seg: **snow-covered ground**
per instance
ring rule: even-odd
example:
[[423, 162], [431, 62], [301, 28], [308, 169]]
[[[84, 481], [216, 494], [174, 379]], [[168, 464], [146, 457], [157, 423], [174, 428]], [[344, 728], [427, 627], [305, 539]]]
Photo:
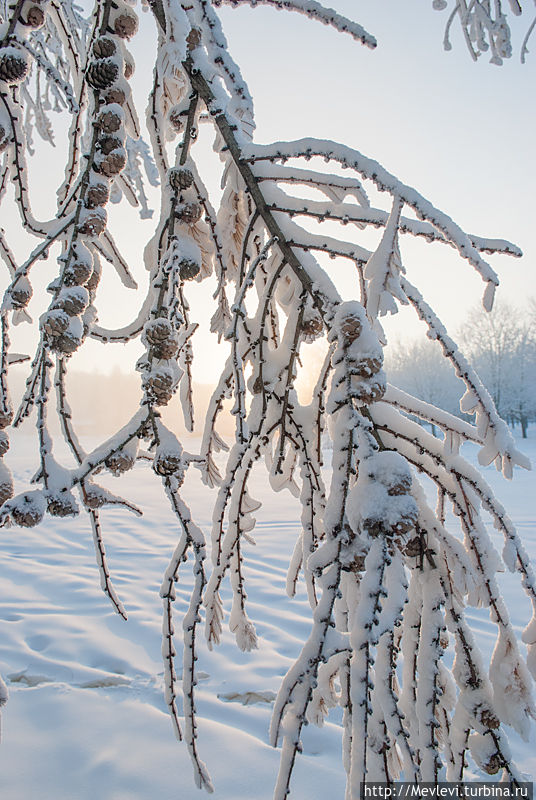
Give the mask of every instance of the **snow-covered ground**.
[[[0, 531], [1, 570], [0, 591], [0, 672], [8, 684], [10, 699], [3, 712], [0, 754], [0, 796], [6, 800], [175, 800], [201, 797], [194, 785], [186, 747], [175, 742], [162, 691], [160, 579], [177, 540], [177, 528], [157, 479], [143, 463], [121, 480], [99, 476], [99, 481], [141, 506], [145, 519], [139, 519], [120, 507], [102, 512], [103, 529], [115, 585], [127, 609], [128, 623], [117, 616], [100, 590], [90, 529], [85, 517], [60, 522], [49, 518], [36, 529], [11, 528]], [[255, 530], [256, 546], [246, 544], [249, 615], [257, 625], [261, 648], [247, 655], [238, 651], [228, 630], [220, 647], [211, 652], [200, 647], [198, 698], [200, 750], [213, 778], [217, 800], [268, 800], [272, 794], [279, 753], [268, 745], [267, 734], [272, 700], [281, 679], [296, 655], [309, 629], [309, 608], [303, 589], [292, 602], [284, 592], [286, 569], [298, 529], [299, 514], [295, 500], [287, 493], [274, 495], [266, 488], [262, 467], [254, 475], [251, 494], [264, 501]], [[343, 799], [344, 779], [341, 764], [338, 714], [320, 730], [310, 725], [304, 732], [304, 751], [298, 762], [292, 786], [293, 800]], [[516, 469], [514, 481], [506, 483], [491, 466], [485, 474], [517, 525], [530, 555], [536, 555], [535, 474]], [[209, 532], [212, 493], [201, 485], [195, 469], [184, 488], [195, 519]], [[503, 585], [512, 620], [520, 632], [530, 613], [517, 579], [505, 574]], [[14, 435], [8, 460], [19, 482], [29, 480], [34, 464], [26, 461], [30, 450], [26, 436]], [[526, 773], [536, 774], [535, 746], [511, 736], [515, 760]], [[470, 612], [482, 648], [487, 651], [494, 645], [494, 627], [483, 612]], [[179, 583], [176, 609], [178, 630], [191, 583], [187, 577]], [[536, 431], [532, 428], [529, 439], [518, 446], [536, 462]], [[475, 460], [470, 446], [464, 454]]]

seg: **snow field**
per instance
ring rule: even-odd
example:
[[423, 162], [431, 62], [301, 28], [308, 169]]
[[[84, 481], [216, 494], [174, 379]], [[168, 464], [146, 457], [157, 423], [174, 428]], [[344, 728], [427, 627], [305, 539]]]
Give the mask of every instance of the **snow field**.
[[[142, 461], [120, 481], [102, 473], [97, 480], [141, 507], [145, 513], [141, 520], [121, 507], [112, 507], [101, 514], [111, 576], [130, 617], [126, 623], [115, 613], [100, 589], [89, 524], [83, 515], [73, 520], [47, 520], [34, 529], [8, 528], [1, 531], [2, 577], [0, 584], [0, 669], [11, 695], [3, 712], [0, 754], [0, 792], [5, 800], [94, 800], [192, 799], [201, 796], [195, 787], [186, 747], [175, 742], [163, 695], [160, 582], [177, 539], [177, 527], [157, 478]], [[253, 535], [258, 545], [245, 544], [247, 609], [260, 637], [260, 648], [248, 654], [239, 652], [225, 623], [222, 644], [210, 653], [200, 637], [197, 696], [200, 753], [211, 773], [217, 797], [226, 800], [270, 800], [280, 754], [268, 745], [268, 729], [273, 697], [310, 630], [309, 605], [302, 585], [293, 601], [285, 595], [286, 570], [299, 527], [299, 503], [287, 492], [270, 492], [262, 465], [253, 472], [250, 495], [262, 501]], [[327, 796], [343, 800], [345, 781], [340, 760], [340, 711], [335, 712], [321, 730], [309, 725], [303, 735], [304, 752], [298, 760], [292, 786], [292, 800], [316, 800]], [[513, 482], [506, 482], [489, 466], [484, 475], [513, 518], [531, 556], [535, 551], [534, 475], [516, 467]], [[208, 534], [214, 494], [201, 485], [197, 471], [191, 467], [183, 491], [194, 518]], [[530, 612], [516, 576], [499, 576], [514, 626], [521, 633]], [[31, 479], [32, 470], [27, 461], [31, 440], [16, 432], [8, 460], [18, 481]], [[478, 644], [487, 655], [494, 646], [495, 630], [485, 610], [468, 609], [468, 616], [476, 631]], [[175, 625], [180, 668], [180, 626], [192, 583], [189, 564], [184, 564], [177, 590]], [[524, 772], [536, 773], [535, 746], [510, 735], [515, 760]], [[534, 437], [518, 445], [529, 457], [536, 458], [536, 441]], [[230, 607], [230, 593], [225, 583], [222, 594], [226, 612]], [[474, 464], [477, 447], [463, 447]]]

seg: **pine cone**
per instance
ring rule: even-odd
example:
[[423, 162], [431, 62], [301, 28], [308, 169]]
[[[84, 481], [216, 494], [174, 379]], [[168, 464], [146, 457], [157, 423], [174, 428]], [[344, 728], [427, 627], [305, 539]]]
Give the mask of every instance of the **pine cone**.
[[183, 258], [179, 263], [179, 275], [182, 280], [192, 280], [199, 274], [200, 270], [200, 266], [198, 262], [194, 260], [186, 258]]
[[0, 457], [3, 457], [8, 450], [10, 445], [8, 435], [4, 431], [0, 430]]
[[78, 228], [79, 232], [84, 235], [91, 236], [98, 236], [106, 229], [106, 216], [102, 213], [96, 213], [102, 211], [102, 209], [97, 209], [88, 210], [88, 213], [84, 217]]
[[106, 133], [114, 133], [122, 128], [123, 118], [120, 114], [114, 112], [114, 110], [109, 108], [105, 110], [102, 110], [97, 119], [97, 122], [100, 128]]
[[403, 480], [390, 486], [388, 489], [388, 495], [393, 496], [398, 496], [408, 494], [411, 488], [411, 482], [412, 484], [411, 477], [409, 481]]
[[480, 717], [483, 726], [489, 729], [495, 730], [500, 727], [500, 721], [493, 711], [486, 708], [482, 710]]
[[125, 105], [126, 99], [126, 95], [123, 89], [119, 87], [112, 87], [106, 91], [104, 97], [106, 104], [117, 104], [121, 106]]
[[168, 173], [168, 177], [170, 185], [175, 191], [185, 190], [193, 184], [194, 176], [192, 172], [185, 167], [180, 167], [178, 168], [171, 168]]
[[321, 317], [316, 315], [302, 321], [302, 332], [304, 336], [309, 339], [313, 339], [317, 337], [322, 334], [323, 330], [323, 323]]
[[85, 284], [91, 277], [93, 270], [92, 265], [81, 261], [72, 261], [63, 274], [63, 281], [66, 286], [80, 286]]
[[486, 773], [491, 775], [495, 774], [500, 770], [503, 765], [503, 761], [498, 754], [492, 755], [487, 763], [483, 765], [483, 768]]
[[191, 51], [198, 47], [201, 41], [201, 30], [197, 28], [192, 28], [188, 34], [186, 38], [188, 49]]
[[355, 396], [358, 401], [366, 405], [379, 401], [384, 395], [386, 388], [385, 381], [366, 380], [359, 384], [355, 392]]
[[106, 496], [100, 486], [92, 486], [86, 484], [84, 492], [84, 501], [86, 506], [94, 511], [106, 504]]
[[[79, 333], [74, 332], [71, 327], [68, 328], [64, 333], [50, 341], [50, 345], [51, 349], [58, 353], [68, 356], [75, 352], [82, 343], [82, 325], [80, 320], [80, 326]], [[74, 317], [70, 319], [70, 325], [72, 321], [78, 319]]]
[[171, 453], [156, 454], [153, 464], [153, 469], [158, 475], [165, 476], [170, 476], [183, 471], [183, 463], [180, 455]]
[[120, 173], [125, 168], [127, 159], [126, 156], [126, 151], [121, 147], [111, 152], [102, 159], [94, 163], [94, 170], [108, 177], [112, 177]]
[[5, 481], [0, 482], [0, 506], [8, 500], [12, 498], [14, 493], [14, 489], [12, 481], [3, 480]]
[[98, 138], [96, 146], [97, 150], [101, 152], [105, 155], [109, 155], [113, 151], [123, 147], [123, 140], [117, 136], [107, 135], [103, 135]]
[[9, 138], [7, 134], [6, 133], [5, 129], [1, 124], [0, 126], [0, 152], [3, 152], [6, 148], [9, 142]]
[[55, 303], [55, 307], [64, 311], [70, 316], [77, 316], [83, 313], [89, 304], [89, 293], [85, 287], [67, 287], [62, 290]]
[[341, 333], [343, 334], [346, 343], [350, 343], [357, 339], [362, 330], [362, 325], [360, 319], [354, 316], [348, 316], [342, 322], [340, 326]]
[[41, 319], [41, 327], [44, 334], [48, 337], [53, 339], [62, 335], [67, 329], [70, 321], [69, 316], [63, 309], [58, 308], [48, 311]]
[[152, 352], [155, 359], [162, 360], [168, 360], [176, 357], [178, 352], [179, 346], [176, 340], [171, 339], [154, 346], [153, 345]]
[[30, 282], [25, 276], [17, 281], [14, 287], [9, 292], [13, 308], [25, 308], [28, 304], [32, 296], [33, 292]]
[[144, 386], [150, 398], [154, 400], [159, 405], [166, 405], [172, 397], [174, 392], [175, 384], [173, 377], [169, 372], [165, 371], [154, 370], [144, 381]]
[[51, 516], [63, 518], [70, 516], [76, 516], [79, 512], [79, 507], [73, 495], [69, 492], [65, 491], [49, 498], [47, 505], [47, 511]]
[[416, 536], [409, 540], [404, 549], [405, 555], [411, 558], [416, 558], [420, 556], [424, 551], [423, 544], [420, 536]]
[[123, 74], [126, 80], [129, 80], [132, 76], [134, 74], [135, 68], [134, 62], [132, 60], [125, 58], [124, 61], [124, 67]]
[[5, 409], [0, 407], [0, 429], [3, 429], [11, 424], [14, 414], [12, 409], [10, 408]]
[[109, 88], [115, 81], [119, 74], [119, 67], [116, 61], [109, 58], [98, 59], [90, 63], [86, 76], [89, 85], [98, 90], [103, 90]]
[[113, 23], [113, 27], [115, 34], [121, 38], [125, 38], [129, 39], [136, 34], [139, 26], [137, 15], [129, 9], [126, 9], [116, 17]]
[[193, 202], [188, 202], [177, 205], [176, 214], [177, 219], [184, 224], [188, 224], [189, 225], [194, 224], [201, 218], [202, 210], [200, 204]]
[[90, 304], [82, 314], [83, 335], [84, 339], [89, 333], [92, 329], [97, 319], [97, 313], [96, 309], [94, 305]]
[[151, 346], [157, 346], [162, 344], [173, 338], [174, 334], [174, 330], [169, 320], [162, 318], [158, 318], [147, 323], [146, 324], [144, 330], [144, 340]]
[[42, 9], [39, 6], [35, 5], [30, 7], [27, 13], [26, 18], [26, 24], [33, 29], [37, 29], [41, 28], [44, 24], [45, 20], [45, 15]]
[[89, 279], [85, 284], [85, 285], [88, 290], [91, 299], [95, 294], [97, 288], [100, 281], [101, 275], [101, 271], [94, 268]]
[[264, 387], [264, 383], [260, 375], [258, 375], [253, 383], [252, 389], [252, 393], [254, 394], [258, 394], [262, 393]]
[[112, 38], [106, 36], [98, 37], [93, 44], [93, 53], [97, 59], [104, 59], [109, 58], [115, 54], [117, 49], [116, 43], [114, 42]]
[[9, 85], [20, 84], [26, 77], [29, 70], [29, 64], [27, 56], [23, 52], [12, 46], [8, 46], [0, 50], [0, 81], [4, 81]]
[[90, 186], [86, 193], [85, 202], [86, 207], [90, 209], [106, 205], [109, 199], [109, 189], [108, 184], [103, 182]]
[[184, 129], [186, 122], [188, 111], [181, 106], [177, 105], [171, 108], [168, 114], [168, 119], [171, 126], [176, 133], [180, 133]]
[[135, 458], [130, 454], [121, 450], [119, 450], [108, 457], [105, 461], [105, 465], [113, 475], [118, 476], [130, 470], [134, 466]]
[[368, 378], [376, 374], [382, 367], [383, 360], [380, 358], [372, 356], [364, 357], [358, 360], [353, 367], [353, 372], [358, 376], [364, 378]]
[[11, 518], [15, 524], [24, 527], [33, 527], [40, 523], [43, 517], [43, 511], [28, 495], [24, 495], [18, 505], [14, 505], [10, 513]]

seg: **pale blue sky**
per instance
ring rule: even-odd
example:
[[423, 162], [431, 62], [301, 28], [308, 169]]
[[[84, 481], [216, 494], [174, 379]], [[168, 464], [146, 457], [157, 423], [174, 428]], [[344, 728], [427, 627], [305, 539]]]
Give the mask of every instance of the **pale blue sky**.
[[[522, 261], [500, 256], [490, 260], [502, 280], [498, 296], [518, 305], [536, 293], [533, 186], [535, 182], [534, 133], [535, 128], [534, 87], [536, 64], [536, 37], [526, 65], [520, 66], [518, 52], [500, 68], [489, 64], [485, 55], [475, 64], [470, 58], [458, 30], [453, 32], [454, 51], [445, 54], [442, 43], [446, 14], [434, 12], [428, 0], [401, 3], [397, 0], [331, 0], [332, 7], [363, 24], [379, 41], [374, 52], [347, 37], [299, 15], [263, 7], [219, 10], [233, 57], [238, 63], [255, 100], [258, 142], [312, 136], [342, 141], [384, 164], [392, 173], [421, 192], [468, 231], [479, 235], [509, 238], [526, 252]], [[480, 301], [483, 283], [449, 248], [413, 245], [404, 249], [409, 277], [417, 283], [453, 332], [468, 309]], [[109, 369], [116, 365], [130, 371], [136, 348], [117, 346], [104, 349], [96, 343], [89, 343], [77, 357], [77, 368]], [[138, 301], [112, 277], [106, 283], [108, 296], [101, 303], [102, 324], [125, 324], [135, 312]], [[132, 215], [124, 221], [124, 248], [141, 283], [145, 280], [140, 250], [151, 232], [151, 224], [141, 224]], [[136, 88], [141, 90], [149, 84], [152, 68], [150, 17], [142, 14], [142, 34], [131, 43], [137, 62]], [[198, 380], [209, 380], [215, 376], [213, 343], [208, 335], [196, 334], [199, 355]], [[406, 338], [420, 331], [406, 312], [387, 327], [391, 337], [398, 328]], [[59, 168], [64, 133], [59, 132], [57, 154], [46, 153], [46, 186], [53, 168]], [[349, 296], [354, 288], [339, 266], [337, 276], [342, 292]], [[206, 306], [206, 292], [195, 286], [193, 308]], [[25, 256], [29, 246], [22, 241], [14, 242], [18, 255]], [[521, 21], [516, 37], [519, 46], [528, 18]], [[44, 191], [34, 201], [37, 208], [47, 203]], [[50, 278], [48, 274], [35, 280], [36, 288]], [[28, 338], [17, 333], [22, 350]]]

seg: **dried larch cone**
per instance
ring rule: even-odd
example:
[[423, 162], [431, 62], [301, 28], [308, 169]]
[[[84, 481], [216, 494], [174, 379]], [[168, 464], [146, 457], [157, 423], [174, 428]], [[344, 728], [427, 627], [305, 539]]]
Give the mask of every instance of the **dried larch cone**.
[[188, 113], [182, 106], [176, 105], [171, 108], [168, 114], [168, 119], [170, 124], [172, 128], [176, 133], [180, 133], [184, 129]]
[[179, 261], [179, 275], [182, 280], [192, 280], [199, 274], [200, 270], [200, 265], [198, 261], [192, 259], [184, 258]]
[[121, 146], [120, 148], [114, 150], [94, 164], [94, 169], [100, 173], [107, 177], [112, 177], [120, 173], [125, 168], [127, 159], [126, 152]]
[[109, 199], [109, 188], [107, 183], [102, 182], [91, 186], [88, 189], [85, 196], [85, 206], [90, 209], [106, 205]]
[[1, 505], [13, 497], [14, 491], [14, 487], [12, 481], [8, 479], [2, 479], [0, 482], [0, 505]]
[[147, 323], [145, 326], [143, 335], [146, 342], [151, 346], [157, 346], [173, 338], [174, 334], [174, 330], [169, 320], [162, 318], [158, 318]]
[[113, 29], [116, 35], [120, 37], [129, 39], [136, 34], [139, 24], [137, 15], [129, 9], [125, 9], [113, 20]]
[[355, 361], [353, 368], [353, 374], [363, 378], [368, 378], [378, 373], [382, 366], [384, 360], [380, 357], [372, 356], [364, 356]]
[[123, 74], [126, 80], [130, 80], [135, 70], [135, 66], [134, 62], [131, 57], [124, 57], [124, 63]]
[[41, 329], [46, 336], [53, 339], [62, 335], [67, 329], [70, 321], [69, 316], [63, 309], [58, 308], [49, 310], [41, 319]]
[[255, 394], [261, 394], [264, 388], [264, 384], [263, 380], [259, 374], [255, 379], [252, 386], [252, 393]]
[[192, 28], [188, 34], [186, 38], [188, 49], [191, 51], [198, 47], [201, 41], [202, 36], [200, 28]]
[[65, 269], [63, 275], [63, 281], [66, 286], [80, 286], [85, 284], [91, 277], [93, 270], [92, 265], [85, 262], [77, 261], [72, 261]]
[[200, 218], [202, 214], [202, 209], [199, 203], [193, 202], [179, 203], [176, 208], [176, 216], [179, 221], [185, 224], [195, 224]]
[[153, 357], [159, 360], [167, 360], [175, 358], [178, 354], [179, 344], [175, 339], [170, 339], [161, 343], [153, 345], [152, 350]]
[[136, 460], [134, 455], [123, 450], [119, 450], [111, 455], [105, 460], [105, 465], [116, 477], [132, 469]]
[[421, 537], [418, 535], [408, 541], [404, 548], [405, 555], [411, 558], [416, 558], [422, 555], [424, 551], [423, 543]]
[[44, 25], [45, 21], [45, 14], [43, 10], [37, 5], [32, 5], [28, 10], [26, 14], [26, 24], [33, 29], [39, 29]]
[[126, 100], [126, 96], [125, 92], [121, 87], [117, 86], [113, 86], [105, 92], [104, 97], [106, 104], [117, 104], [121, 106], [125, 104]]
[[119, 74], [119, 67], [116, 61], [108, 57], [103, 59], [97, 59], [89, 64], [86, 76], [88, 83], [94, 88], [98, 90], [106, 89], [112, 86]]
[[301, 329], [302, 333], [306, 339], [310, 339], [312, 340], [321, 335], [323, 331], [323, 322], [320, 315], [315, 315], [303, 320]]
[[102, 36], [97, 38], [93, 44], [93, 53], [97, 59], [104, 59], [113, 56], [116, 52], [117, 46], [113, 39], [107, 36]]
[[184, 468], [183, 462], [181, 457], [179, 454], [165, 453], [158, 453], [155, 457], [153, 464], [153, 468], [156, 473], [162, 476], [170, 476], [181, 472]]
[[88, 213], [84, 215], [83, 219], [80, 223], [78, 229], [83, 235], [92, 236], [98, 236], [106, 229], [106, 216], [102, 208], [95, 208], [93, 209], [87, 209]]
[[9, 407], [0, 407], [0, 429], [3, 429], [11, 424], [14, 414], [13, 410]]
[[385, 393], [386, 387], [385, 380], [375, 379], [369, 379], [362, 382], [355, 388], [355, 396], [358, 401], [359, 402], [366, 405], [379, 401]]
[[97, 150], [101, 152], [105, 155], [109, 155], [113, 151], [118, 149], [123, 146], [124, 140], [118, 136], [108, 135], [104, 135], [99, 137], [96, 146]]
[[171, 187], [176, 191], [184, 190], [190, 187], [194, 181], [194, 175], [187, 167], [179, 167], [177, 168], [171, 168], [168, 173], [168, 179]]
[[78, 515], [79, 511], [78, 505], [73, 495], [67, 491], [60, 492], [48, 498], [47, 503], [47, 512], [52, 516], [62, 518]]
[[86, 287], [65, 287], [60, 293], [55, 303], [55, 307], [63, 310], [70, 316], [77, 316], [83, 313], [89, 304], [89, 294]]
[[355, 316], [347, 316], [342, 322], [340, 326], [341, 333], [343, 334], [346, 343], [350, 343], [356, 340], [361, 333], [362, 329], [362, 324], [359, 318]]
[[26, 277], [23, 277], [18, 280], [9, 292], [12, 304], [14, 308], [25, 308], [28, 304], [32, 296], [33, 292], [30, 282]]
[[8, 450], [10, 445], [8, 435], [2, 430], [0, 430], [0, 457], [3, 457]]
[[9, 137], [6, 132], [5, 128], [1, 125], [0, 126], [0, 152], [3, 152], [6, 148], [9, 142]]
[[503, 766], [503, 759], [497, 754], [492, 755], [487, 763], [482, 765], [483, 768], [486, 773], [492, 775], [496, 774]]
[[29, 69], [29, 63], [26, 54], [12, 46], [8, 46], [0, 50], [0, 81], [4, 81], [9, 85], [13, 85], [21, 83], [27, 76]]
[[84, 492], [84, 502], [87, 507], [93, 510], [96, 510], [106, 504], [106, 496], [101, 488], [97, 486], [85, 485]]
[[494, 712], [490, 709], [485, 708], [481, 711], [480, 718], [481, 722], [486, 728], [494, 730], [498, 729], [500, 726], [500, 721]]
[[144, 380], [143, 385], [149, 397], [156, 402], [157, 405], [166, 405], [172, 398], [176, 384], [176, 381], [171, 373], [164, 369], [155, 369]]
[[104, 133], [109, 133], [109, 134], [117, 132], [123, 126], [123, 116], [112, 108], [108, 107], [102, 109], [97, 118], [97, 123]]
[[40, 504], [35, 503], [30, 495], [23, 495], [20, 499], [18, 503], [13, 506], [10, 513], [11, 518], [15, 524], [24, 527], [34, 527], [42, 521], [43, 517], [43, 509]]
[[73, 354], [79, 347], [83, 340], [83, 325], [82, 320], [78, 317], [69, 317], [69, 325], [65, 331], [61, 335], [50, 340], [49, 345], [52, 350], [59, 353], [67, 356]]

